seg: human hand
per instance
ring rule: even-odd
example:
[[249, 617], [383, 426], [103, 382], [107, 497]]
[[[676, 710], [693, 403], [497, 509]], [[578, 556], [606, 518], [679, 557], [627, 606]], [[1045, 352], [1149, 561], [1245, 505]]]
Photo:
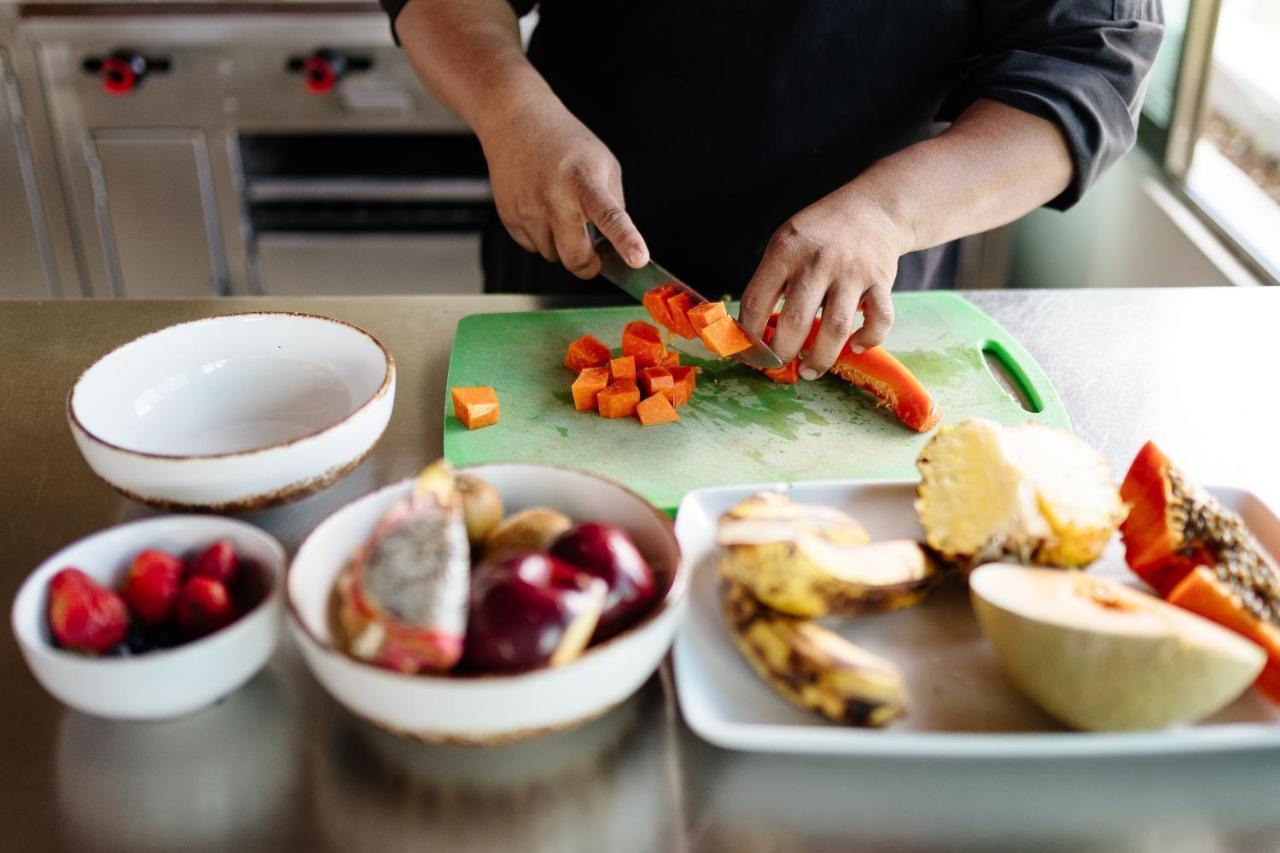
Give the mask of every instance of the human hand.
[[499, 217], [514, 240], [528, 251], [540, 253], [547, 261], [561, 263], [578, 278], [590, 279], [599, 273], [600, 261], [587, 234], [586, 223], [592, 222], [631, 267], [640, 267], [649, 261], [647, 246], [624, 208], [620, 165], [608, 148], [555, 98], [539, 103], [523, 104], [479, 134], [489, 166], [492, 189]]
[[[894, 322], [891, 292], [899, 258], [909, 243], [904, 231], [882, 207], [850, 184], [794, 215], [775, 232], [743, 296], [739, 321], [750, 331], [760, 336], [780, 298], [785, 298], [772, 348], [785, 363], [798, 356], [818, 311], [822, 309], [822, 329], [801, 364], [800, 376], [807, 380], [817, 379], [833, 365], [847, 340], [855, 353], [882, 343]], [[858, 311], [865, 319], [854, 334]]]

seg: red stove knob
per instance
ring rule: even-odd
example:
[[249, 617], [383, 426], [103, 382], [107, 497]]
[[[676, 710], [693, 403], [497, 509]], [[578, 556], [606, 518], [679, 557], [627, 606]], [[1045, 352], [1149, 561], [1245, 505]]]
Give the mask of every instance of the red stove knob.
[[98, 77], [103, 90], [108, 94], [117, 97], [121, 97], [130, 93], [150, 74], [170, 71], [171, 61], [165, 56], [147, 57], [133, 50], [117, 49], [106, 56], [98, 57], [87, 57], [82, 64], [84, 72]]
[[102, 89], [108, 94], [119, 97], [131, 93], [147, 72], [147, 59], [137, 53], [117, 53], [102, 59], [100, 72]]
[[321, 95], [330, 92], [344, 75], [347, 69], [347, 60], [343, 55], [330, 51], [319, 51], [304, 60], [301, 68], [305, 89], [314, 94]]
[[286, 68], [289, 73], [301, 74], [305, 89], [313, 94], [322, 95], [331, 92], [348, 73], [367, 72], [374, 66], [372, 58], [365, 56], [352, 56], [327, 47], [322, 47], [305, 56], [294, 56], [287, 61]]

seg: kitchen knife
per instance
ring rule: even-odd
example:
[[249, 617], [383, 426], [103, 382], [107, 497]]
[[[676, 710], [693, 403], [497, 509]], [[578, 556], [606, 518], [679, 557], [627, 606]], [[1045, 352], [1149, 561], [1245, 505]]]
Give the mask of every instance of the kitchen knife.
[[[610, 242], [590, 224], [588, 228], [595, 249], [601, 260], [601, 275], [640, 303], [648, 291], [665, 284], [687, 294], [698, 304], [710, 301], [653, 261], [639, 268], [630, 267], [618, 254]], [[739, 328], [752, 343], [751, 347], [730, 357], [752, 367], [767, 369], [782, 367], [783, 363], [776, 353], [755, 335], [739, 324]]]

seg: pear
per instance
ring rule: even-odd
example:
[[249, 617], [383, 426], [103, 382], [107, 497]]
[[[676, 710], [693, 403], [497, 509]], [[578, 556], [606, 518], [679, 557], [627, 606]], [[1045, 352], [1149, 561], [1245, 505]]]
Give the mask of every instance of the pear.
[[1201, 719], [1221, 709], [1248, 688], [1264, 666], [1265, 654], [1257, 645], [1209, 621], [1120, 583], [1078, 572], [1065, 572], [995, 563], [977, 568], [969, 578], [973, 606], [982, 630], [1013, 684], [1051, 716], [1072, 728], [1091, 730], [1132, 730], [1157, 729]]

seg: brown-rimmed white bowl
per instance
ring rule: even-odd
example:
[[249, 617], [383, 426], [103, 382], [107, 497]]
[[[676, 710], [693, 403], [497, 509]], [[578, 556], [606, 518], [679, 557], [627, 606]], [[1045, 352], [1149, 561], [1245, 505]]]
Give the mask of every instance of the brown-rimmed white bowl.
[[613, 482], [580, 471], [532, 464], [493, 464], [462, 469], [487, 481], [500, 493], [507, 513], [533, 506], [549, 506], [576, 521], [594, 520], [615, 524], [627, 532], [655, 571], [661, 592], [653, 608], [640, 622], [605, 642], [587, 648], [580, 658], [561, 666], [508, 674], [482, 675], [409, 675], [390, 671], [351, 657], [336, 648], [330, 622], [330, 602], [334, 583], [351, 554], [365, 542], [386, 510], [413, 490], [412, 478], [392, 484], [350, 503], [321, 523], [303, 543], [290, 567], [287, 579], [288, 622], [310, 669], [322, 686], [349, 711], [388, 731], [431, 741], [470, 744], [507, 743], [561, 730], [596, 717], [628, 698], [651, 676], [667, 652], [684, 609], [687, 575], [669, 518], [639, 496]]
[[77, 445], [94, 472], [128, 497], [162, 508], [221, 512], [258, 509], [296, 499], [332, 484], [358, 464], [383, 434], [393, 407], [396, 369], [391, 355], [376, 338], [356, 326], [326, 317], [282, 311], [222, 315], [173, 325], [137, 338], [106, 354], [82, 374], [68, 395], [66, 414]]
[[[235, 519], [187, 514], [147, 518], [98, 531], [55, 552], [32, 571], [15, 596], [11, 611], [11, 626], [23, 656], [36, 680], [60, 702], [85, 713], [110, 719], [157, 720], [181, 716], [202, 709], [235, 691], [263, 667], [275, 649], [280, 630], [286, 553], [277, 540], [259, 528]], [[157, 548], [181, 555], [199, 551], [220, 540], [229, 540], [239, 555], [259, 567], [263, 591], [255, 605], [229, 625], [209, 635], [168, 649], [158, 649], [130, 657], [97, 657], [58, 648], [53, 641], [48, 620], [49, 582], [63, 568], [76, 567], [103, 585], [118, 589], [132, 560], [140, 551]]]

